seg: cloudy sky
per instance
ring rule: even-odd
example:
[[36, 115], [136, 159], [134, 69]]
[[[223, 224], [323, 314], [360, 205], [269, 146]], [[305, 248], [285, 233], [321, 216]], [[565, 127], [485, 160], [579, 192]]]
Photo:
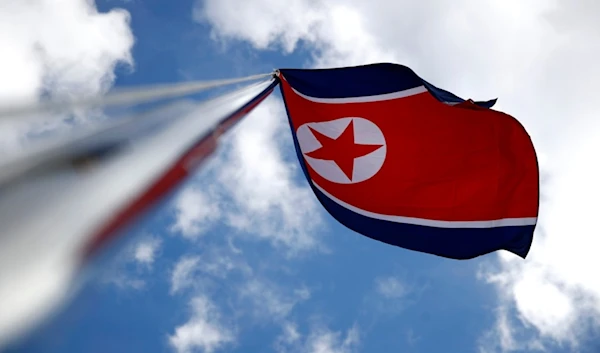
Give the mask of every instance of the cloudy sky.
[[[386, 61], [407, 65], [428, 81], [462, 96], [480, 100], [499, 98], [496, 108], [517, 117], [531, 134], [539, 156], [542, 178], [542, 200], [538, 230], [527, 261], [502, 252], [467, 261], [454, 261], [398, 249], [360, 236], [335, 223], [320, 207], [304, 179], [295, 156], [280, 94], [275, 93], [229, 134], [215, 158], [155, 213], [133, 229], [130, 243], [111, 249], [111, 255], [101, 261], [94, 276], [61, 311], [22, 339], [9, 344], [7, 352], [286, 352], [325, 353], [383, 352], [598, 352], [600, 348], [600, 258], [595, 255], [600, 242], [595, 224], [599, 186], [600, 123], [596, 118], [597, 82], [600, 78], [600, 3], [595, 0], [424, 0], [418, 1], [378, 0], [203, 0], [61, 0], [0, 0], [0, 99], [36, 99], [43, 95], [61, 96], [104, 94], [110, 87], [235, 77], [270, 72], [273, 68], [343, 66]], [[2, 150], [20, 147], [24, 126], [3, 121], [0, 136]], [[61, 125], [56, 119], [44, 127]]]

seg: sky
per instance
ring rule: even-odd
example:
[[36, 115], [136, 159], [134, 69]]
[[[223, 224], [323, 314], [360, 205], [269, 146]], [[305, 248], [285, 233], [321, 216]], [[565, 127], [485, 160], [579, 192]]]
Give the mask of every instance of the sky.
[[[334, 67], [389, 61], [409, 66], [428, 81], [458, 95], [479, 100], [500, 98], [495, 108], [515, 116], [529, 131], [537, 150], [541, 172], [541, 209], [533, 246], [526, 261], [502, 251], [462, 262], [400, 249], [362, 237], [334, 221], [317, 202], [298, 166], [280, 94], [276, 91], [226, 137], [216, 156], [174, 195], [132, 229], [124, 242], [116, 243], [90, 266], [89, 275], [73, 298], [40, 325], [7, 346], [6, 352], [267, 352], [344, 353], [367, 352], [596, 352], [600, 351], [600, 281], [596, 217], [600, 171], [596, 163], [600, 143], [595, 92], [600, 71], [595, 59], [600, 56], [600, 2], [589, 0], [477, 0], [436, 1], [350, 0], [189, 0], [63, 0], [5, 1], [0, 2], [0, 99], [35, 99], [47, 95], [58, 97], [104, 94], [114, 87], [236, 77], [268, 72], [277, 67]], [[22, 148], [25, 124], [3, 121], [0, 136], [3, 151]], [[39, 130], [59, 128], [68, 123], [57, 118], [37, 126]], [[78, 116], [83, 123], [94, 117]]]

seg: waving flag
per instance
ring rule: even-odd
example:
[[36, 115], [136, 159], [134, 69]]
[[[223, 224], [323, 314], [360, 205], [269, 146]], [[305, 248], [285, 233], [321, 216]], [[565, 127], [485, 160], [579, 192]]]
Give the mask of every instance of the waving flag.
[[539, 174], [535, 150], [525, 129], [514, 117], [490, 109], [496, 101], [480, 102], [466, 101], [425, 81], [407, 67], [393, 64], [376, 64], [363, 66], [320, 70], [280, 69], [279, 76], [298, 158], [309, 183], [320, 202], [333, 217], [349, 228], [370, 238], [408, 249], [455, 259], [467, 259], [503, 249], [525, 258], [531, 245], [539, 207]]

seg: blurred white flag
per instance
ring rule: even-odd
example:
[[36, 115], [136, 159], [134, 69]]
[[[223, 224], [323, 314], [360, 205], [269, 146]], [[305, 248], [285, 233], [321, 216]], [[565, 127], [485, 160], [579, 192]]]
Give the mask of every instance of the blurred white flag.
[[165, 196], [199, 166], [215, 149], [218, 137], [271, 93], [277, 82], [269, 79], [200, 103], [193, 101], [175, 103], [116, 122], [106, 123], [73, 136], [45, 143], [14, 156], [0, 166], [0, 299], [0, 348], [39, 322], [64, 300], [79, 269], [104, 243], [117, 235]]

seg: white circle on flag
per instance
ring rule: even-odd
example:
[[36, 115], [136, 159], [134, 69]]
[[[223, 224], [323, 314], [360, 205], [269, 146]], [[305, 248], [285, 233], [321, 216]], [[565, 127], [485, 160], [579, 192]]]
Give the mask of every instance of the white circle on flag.
[[[361, 182], [372, 178], [381, 168], [385, 160], [387, 150], [385, 138], [380, 128], [372, 122], [366, 119], [359, 117], [345, 117], [339, 119], [323, 122], [315, 122], [303, 124], [296, 130], [296, 134], [300, 148], [305, 159], [312, 169], [322, 177], [334, 183], [347, 184], [352, 184]], [[351, 180], [334, 160], [318, 159], [306, 155], [312, 152], [318, 150], [323, 147], [311, 130], [312, 129], [334, 140], [339, 138], [351, 122], [353, 122], [354, 134], [354, 143], [358, 145], [379, 145], [381, 147], [366, 155], [355, 158], [353, 162], [352, 175]]]

